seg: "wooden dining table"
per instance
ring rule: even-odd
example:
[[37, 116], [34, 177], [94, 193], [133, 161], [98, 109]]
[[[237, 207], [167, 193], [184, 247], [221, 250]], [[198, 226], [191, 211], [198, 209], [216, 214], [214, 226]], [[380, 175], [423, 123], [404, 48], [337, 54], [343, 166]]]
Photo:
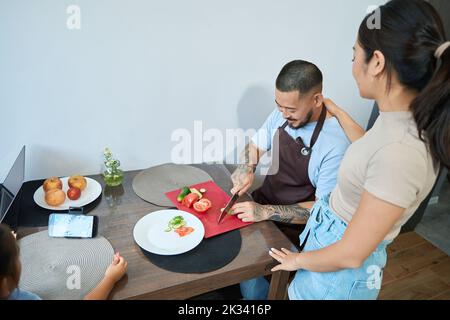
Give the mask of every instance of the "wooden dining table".
[[[188, 299], [256, 277], [271, 275], [269, 294], [269, 299], [278, 300], [286, 298], [287, 287], [290, 273], [285, 271], [271, 272], [271, 268], [278, 263], [269, 254], [270, 248], [286, 248], [296, 252], [296, 247], [278, 228], [273, 222], [267, 221], [256, 223], [239, 230], [242, 240], [241, 248], [237, 256], [229, 264], [222, 268], [211, 272], [197, 274], [177, 273], [162, 269], [151, 263], [133, 239], [133, 229], [138, 220], [150, 213], [164, 209], [140, 199], [134, 192], [132, 186], [133, 178], [141, 171], [130, 171], [125, 172], [123, 184], [118, 187], [106, 187], [101, 175], [88, 176], [99, 182], [103, 189], [102, 196], [95, 208], [88, 213], [99, 217], [98, 234], [108, 239], [115, 250], [128, 261], [128, 269], [126, 274], [116, 285], [110, 295], [110, 299]], [[228, 193], [232, 186], [231, 182], [230, 173], [224, 165], [218, 164], [200, 164], [195, 166], [207, 172], [220, 187]], [[19, 228], [18, 233], [20, 237], [46, 228]], [[251, 200], [243, 196], [239, 201]]]

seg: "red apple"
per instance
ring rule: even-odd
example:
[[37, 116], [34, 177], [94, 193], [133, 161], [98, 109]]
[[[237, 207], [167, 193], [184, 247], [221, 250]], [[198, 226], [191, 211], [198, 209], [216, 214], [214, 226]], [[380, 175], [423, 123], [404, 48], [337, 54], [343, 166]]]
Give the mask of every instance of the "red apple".
[[81, 191], [80, 189], [75, 187], [68, 188], [67, 195], [70, 200], [77, 200], [79, 199], [81, 195]]

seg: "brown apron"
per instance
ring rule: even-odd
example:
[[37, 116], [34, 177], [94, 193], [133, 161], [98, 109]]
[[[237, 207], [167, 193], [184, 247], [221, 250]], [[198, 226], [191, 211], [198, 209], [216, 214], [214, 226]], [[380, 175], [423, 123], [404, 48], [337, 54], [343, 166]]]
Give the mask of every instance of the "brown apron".
[[[315, 201], [315, 188], [310, 180], [308, 172], [312, 149], [317, 140], [325, 122], [327, 111], [324, 106], [310, 141], [309, 148], [300, 137], [294, 140], [285, 130], [288, 124], [287, 120], [283, 126], [278, 129], [273, 140], [273, 151], [278, 147], [279, 153], [279, 160], [278, 173], [266, 176], [262, 187], [256, 190], [252, 194], [253, 200], [258, 203], [264, 205], [290, 205], [310, 201]], [[293, 243], [298, 243], [298, 236], [304, 226], [276, 223], [283, 230]]]

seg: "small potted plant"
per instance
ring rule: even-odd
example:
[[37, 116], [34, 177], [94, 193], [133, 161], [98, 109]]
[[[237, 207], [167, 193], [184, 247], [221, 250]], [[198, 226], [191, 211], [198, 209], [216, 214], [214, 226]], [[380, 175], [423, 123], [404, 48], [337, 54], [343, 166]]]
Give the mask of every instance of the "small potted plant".
[[107, 186], [118, 186], [122, 184], [123, 180], [123, 171], [119, 168], [120, 164], [120, 160], [112, 158], [112, 153], [110, 149], [109, 148], [105, 148], [103, 153], [104, 157], [104, 166], [105, 168], [103, 173], [103, 177], [105, 182]]

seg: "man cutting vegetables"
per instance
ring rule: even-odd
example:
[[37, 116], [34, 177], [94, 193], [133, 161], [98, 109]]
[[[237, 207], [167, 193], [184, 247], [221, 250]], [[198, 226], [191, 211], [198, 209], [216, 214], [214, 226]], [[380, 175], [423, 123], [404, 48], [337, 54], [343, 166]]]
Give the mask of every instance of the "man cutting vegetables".
[[[275, 94], [277, 107], [269, 116], [264, 124], [252, 139], [241, 155], [240, 164], [232, 176], [233, 186], [232, 193], [245, 194], [253, 184], [256, 167], [262, 156], [270, 150], [278, 150], [278, 157], [272, 160], [272, 169], [276, 169], [274, 174], [266, 176], [263, 185], [252, 193], [254, 202], [244, 202], [235, 204], [230, 213], [235, 215], [244, 222], [257, 222], [265, 220], [274, 220], [293, 242], [298, 244], [298, 236], [303, 229], [300, 225], [306, 224], [314, 201], [330, 193], [335, 186], [340, 163], [350, 142], [336, 119], [328, 113], [323, 103], [322, 88], [323, 77], [321, 71], [314, 64], [300, 60], [289, 62], [277, 77]], [[241, 290], [245, 298], [252, 299], [263, 298], [268, 285], [261, 279], [254, 279], [241, 284]], [[262, 296], [252, 296], [252, 292], [261, 292]], [[252, 290], [259, 286], [258, 290]]]
[[323, 76], [320, 70], [313, 64], [305, 61], [297, 60], [289, 63], [283, 68], [277, 79], [275, 92], [277, 108], [271, 114], [241, 155], [240, 165], [232, 175], [233, 186], [232, 193], [245, 194], [253, 184], [254, 172], [261, 157], [271, 149], [278, 149], [278, 169], [275, 174], [266, 176], [263, 186], [251, 194], [255, 202], [238, 203], [233, 206], [233, 213], [246, 222], [258, 222], [264, 220], [271, 220], [288, 223], [305, 224], [309, 216], [309, 211], [315, 200], [330, 193], [335, 186], [339, 166], [349, 142], [337, 119], [328, 114], [323, 104], [322, 87]]

